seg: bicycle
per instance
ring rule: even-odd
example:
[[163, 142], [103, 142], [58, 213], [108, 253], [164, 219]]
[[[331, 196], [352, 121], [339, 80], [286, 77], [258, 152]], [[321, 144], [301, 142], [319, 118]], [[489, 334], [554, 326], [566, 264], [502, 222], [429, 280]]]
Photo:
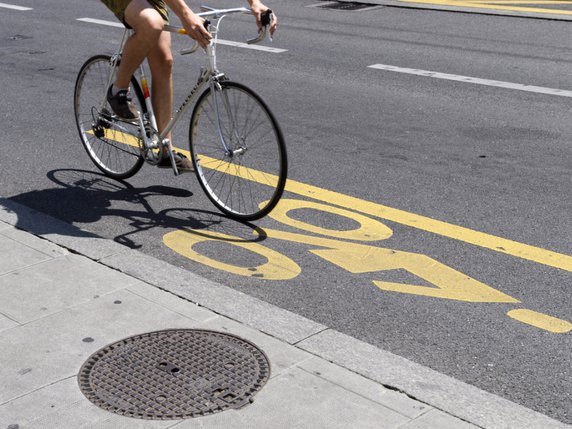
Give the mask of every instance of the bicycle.
[[[114, 55], [96, 55], [88, 59], [81, 68], [76, 81], [74, 95], [74, 113], [81, 141], [93, 163], [107, 176], [122, 180], [134, 176], [145, 162], [155, 165], [168, 153], [175, 176], [179, 175], [173, 155], [173, 146], [166, 137], [190, 106], [194, 105], [189, 124], [189, 145], [196, 176], [206, 195], [217, 208], [232, 219], [243, 221], [257, 220], [265, 216], [276, 206], [284, 190], [287, 173], [287, 153], [281, 129], [273, 114], [261, 97], [248, 87], [230, 79], [217, 68], [216, 47], [220, 23], [225, 16], [232, 14], [252, 14], [248, 8], [215, 9], [203, 6], [200, 13], [214, 38], [206, 50], [206, 66], [202, 67], [197, 81], [165, 129], [159, 134], [151, 102], [144, 63], [131, 79], [130, 89], [140, 117], [132, 121], [122, 120], [113, 113], [106, 100], [107, 89], [114, 80], [116, 69], [121, 59], [121, 51], [131, 31], [126, 28], [119, 48]], [[263, 26], [256, 38], [246, 41], [250, 44], [262, 41], [266, 37], [272, 11], [263, 16]], [[163, 30], [179, 34], [187, 34], [183, 28], [167, 25]], [[181, 51], [182, 56], [198, 50], [199, 46], [196, 42], [193, 47]]]

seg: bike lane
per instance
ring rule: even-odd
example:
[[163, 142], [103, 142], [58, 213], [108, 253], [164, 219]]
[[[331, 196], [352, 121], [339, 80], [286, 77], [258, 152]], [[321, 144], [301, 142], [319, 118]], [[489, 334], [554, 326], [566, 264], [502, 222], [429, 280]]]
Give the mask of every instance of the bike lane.
[[[497, 303], [510, 303], [516, 305], [505, 314], [515, 320], [552, 333], [565, 334], [572, 330], [572, 323], [558, 317], [523, 307], [525, 303], [425, 254], [381, 247], [376, 243], [392, 236], [393, 230], [378, 219], [386, 220], [483, 248], [540, 264], [556, 269], [572, 272], [572, 256], [525, 244], [437, 220], [295, 181], [289, 180], [286, 186], [286, 192], [315, 200], [297, 199], [283, 199], [269, 216], [281, 224], [302, 232], [290, 232], [267, 228], [254, 232], [266, 237], [310, 246], [311, 253], [349, 273], [358, 274], [397, 270], [404, 270], [421, 280], [424, 285], [389, 282], [372, 279], [373, 284], [383, 292], [409, 294], [462, 302]], [[300, 275], [301, 267], [287, 256], [259, 243], [226, 234], [201, 230], [180, 230], [167, 233], [163, 239], [165, 245], [182, 256], [215, 269], [246, 277], [257, 277], [268, 280], [290, 280]], [[210, 241], [224, 241], [261, 256], [267, 261], [256, 267], [235, 265], [218, 261], [195, 250], [197, 244]], [[346, 218], [354, 222], [358, 227], [350, 230], [327, 229], [296, 219], [294, 212], [305, 209]], [[262, 178], [262, 173], [251, 169], [236, 173], [253, 179]], [[265, 183], [269, 175], [265, 174], [260, 183]]]

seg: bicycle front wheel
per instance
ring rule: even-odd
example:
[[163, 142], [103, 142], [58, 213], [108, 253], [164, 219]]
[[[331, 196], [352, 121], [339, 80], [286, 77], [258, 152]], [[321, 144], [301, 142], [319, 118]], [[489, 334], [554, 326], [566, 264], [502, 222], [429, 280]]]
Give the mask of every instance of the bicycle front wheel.
[[[85, 62], [81, 68], [76, 81], [74, 96], [74, 104], [75, 118], [82, 143], [92, 161], [105, 175], [117, 179], [126, 179], [137, 173], [145, 161], [141, 155], [138, 124], [123, 121], [115, 116], [106, 100], [107, 87], [110, 75], [113, 71], [110, 55], [96, 55]], [[138, 111], [142, 114], [146, 111], [142, 92], [136, 80], [132, 78], [131, 87], [131, 93], [135, 95], [134, 102]], [[114, 75], [110, 81], [114, 82]]]
[[197, 176], [203, 190], [216, 207], [231, 218], [242, 221], [250, 221], [262, 218], [276, 206], [284, 190], [287, 174], [287, 156], [283, 136], [275, 117], [260, 97], [249, 88], [236, 82], [222, 81], [213, 92], [211, 87], [201, 94], [193, 111], [190, 126], [190, 149]]

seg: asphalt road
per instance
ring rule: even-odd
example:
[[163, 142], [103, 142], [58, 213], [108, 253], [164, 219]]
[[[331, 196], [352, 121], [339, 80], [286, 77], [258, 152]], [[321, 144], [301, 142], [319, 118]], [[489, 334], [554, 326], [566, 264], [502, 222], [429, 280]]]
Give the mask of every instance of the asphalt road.
[[[236, 224], [215, 212], [193, 176], [176, 177], [148, 166], [127, 182], [116, 182], [100, 175], [80, 145], [73, 117], [73, 85], [80, 66], [91, 54], [112, 52], [122, 36], [120, 29], [77, 20], [83, 18], [114, 20], [98, 0], [76, 3], [26, 0], [18, 3], [33, 10], [0, 9], [1, 144], [5, 155], [0, 161], [3, 196], [247, 293], [528, 407], [567, 423], [572, 423], [572, 299], [569, 294], [572, 283], [572, 161], [570, 97], [553, 91], [571, 89], [572, 37], [566, 22], [384, 7], [362, 12], [341, 12], [312, 7], [313, 1], [268, 1], [280, 18], [279, 32], [272, 46], [288, 50], [280, 54], [219, 46], [219, 66], [232, 77], [256, 89], [269, 104], [282, 125], [288, 144], [290, 169], [284, 209], [253, 225]], [[201, 56], [176, 58], [177, 104], [196, 80]], [[254, 25], [247, 16], [226, 21], [224, 39], [242, 41], [253, 35]], [[182, 228], [235, 237], [228, 241], [180, 232]], [[185, 148], [186, 124], [178, 128], [174, 142]], [[447, 79], [421, 75], [411, 74], [411, 69], [448, 74]], [[231, 1], [210, 1], [213, 6], [236, 6]], [[394, 66], [392, 71], [368, 67], [377, 64]], [[262, 238], [252, 238], [255, 226], [263, 230]], [[174, 41], [176, 50], [188, 43], [181, 38]], [[550, 89], [544, 93], [519, 84]]]

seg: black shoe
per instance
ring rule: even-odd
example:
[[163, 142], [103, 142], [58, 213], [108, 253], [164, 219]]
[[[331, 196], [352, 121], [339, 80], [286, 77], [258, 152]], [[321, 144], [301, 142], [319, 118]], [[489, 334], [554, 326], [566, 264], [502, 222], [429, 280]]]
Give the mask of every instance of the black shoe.
[[128, 90], [122, 90], [118, 91], [115, 95], [112, 95], [112, 86], [110, 86], [107, 93], [107, 100], [113, 111], [116, 115], [122, 119], [130, 121], [139, 118], [138, 112], [131, 102], [131, 98], [129, 95]]
[[[187, 172], [191, 173], [195, 171], [193, 164], [186, 156], [175, 151], [173, 153], [178, 171], [181, 173], [185, 173]], [[162, 168], [172, 168], [171, 159], [167, 156], [157, 163], [157, 167]]]

